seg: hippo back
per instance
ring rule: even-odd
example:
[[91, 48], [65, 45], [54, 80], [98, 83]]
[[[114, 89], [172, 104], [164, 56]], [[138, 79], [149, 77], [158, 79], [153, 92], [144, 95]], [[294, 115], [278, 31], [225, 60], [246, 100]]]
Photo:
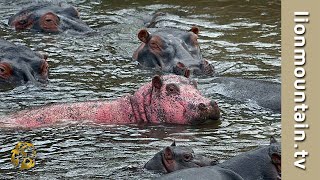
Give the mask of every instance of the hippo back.
[[178, 171], [177, 172], [168, 174], [157, 179], [162, 180], [189, 180], [197, 180], [195, 179], [204, 180], [246, 180], [234, 172], [230, 170], [216, 166], [212, 167], [208, 167], [194, 168], [185, 169]]
[[277, 179], [277, 175], [278, 173], [276, 169], [272, 163], [269, 154], [269, 150], [270, 146], [264, 146], [266, 147], [259, 148], [255, 150], [244, 153], [234, 157], [222, 163], [217, 165], [217, 166], [234, 171], [235, 172], [247, 180], [258, 180], [273, 179]]
[[279, 112], [281, 111], [281, 84], [279, 83], [271, 82], [262, 80], [244, 79], [228, 77], [217, 77], [211, 82], [216, 84], [210, 88], [210, 90], [231, 98], [233, 98], [239, 101], [252, 101], [256, 103], [260, 106]]

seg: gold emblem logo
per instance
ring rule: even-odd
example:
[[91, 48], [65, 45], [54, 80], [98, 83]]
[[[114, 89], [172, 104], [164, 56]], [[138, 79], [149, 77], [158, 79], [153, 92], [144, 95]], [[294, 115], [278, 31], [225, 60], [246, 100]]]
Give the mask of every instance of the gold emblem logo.
[[11, 160], [12, 164], [16, 167], [20, 167], [21, 170], [28, 169], [29, 169], [35, 166], [35, 162], [36, 152], [34, 145], [30, 143], [26, 142], [18, 142], [15, 147], [11, 152], [12, 153]]

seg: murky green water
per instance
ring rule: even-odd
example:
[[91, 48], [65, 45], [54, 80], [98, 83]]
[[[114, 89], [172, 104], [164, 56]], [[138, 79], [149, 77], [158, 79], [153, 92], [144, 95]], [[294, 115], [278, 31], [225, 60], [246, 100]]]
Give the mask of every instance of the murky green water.
[[[136, 34], [142, 26], [142, 17], [157, 11], [169, 13], [158, 25], [158, 27], [177, 27], [181, 29], [189, 29], [193, 24], [201, 27], [199, 40], [203, 56], [214, 64], [217, 72], [222, 76], [244, 77], [254, 79], [263, 79], [280, 82], [280, 1], [221, 0], [183, 1], [96, 1], [69, 1], [79, 9], [82, 19], [93, 28], [97, 30], [97, 34], [88, 36], [38, 34], [27, 32], [15, 32], [6, 25], [8, 17], [32, 1], [21, 1], [5, 0], [0, 2], [0, 36], [10, 41], [28, 46], [35, 50], [49, 54], [50, 82], [46, 87], [23, 86], [4, 92], [0, 92], [0, 115], [31, 107], [53, 103], [70, 102], [103, 99], [114, 99], [126, 93], [132, 93], [142, 84], [151, 80], [154, 72], [136, 68], [136, 63], [131, 62], [131, 55], [139, 43]], [[269, 135], [274, 135], [279, 139], [281, 130], [280, 115], [249, 102], [239, 102], [211, 91], [213, 77], [197, 77], [199, 90], [206, 96], [216, 100], [223, 112], [222, 124], [218, 126], [204, 126], [198, 127], [158, 125], [140, 127], [136, 125], [107, 126], [103, 125], [69, 124], [54, 127], [29, 130], [16, 130], [0, 129], [0, 179], [20, 179], [24, 178], [57, 179], [71, 178], [86, 179], [90, 178], [113, 179], [148, 179], [160, 175], [143, 169], [143, 165], [156, 152], [176, 139], [178, 145], [190, 145], [198, 152], [219, 160], [223, 160], [241, 152], [249, 150], [259, 145], [268, 143]], [[28, 171], [20, 171], [14, 168], [10, 162], [10, 153], [17, 141], [31, 141], [35, 146], [38, 153], [35, 167]]]

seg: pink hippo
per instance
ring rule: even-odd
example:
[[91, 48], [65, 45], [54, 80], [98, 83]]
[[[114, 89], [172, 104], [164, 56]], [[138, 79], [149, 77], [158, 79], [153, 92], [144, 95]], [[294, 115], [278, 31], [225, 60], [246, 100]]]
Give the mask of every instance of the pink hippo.
[[114, 101], [99, 101], [59, 104], [52, 105], [29, 110], [24, 110], [10, 115], [4, 118], [1, 126], [10, 127], [27, 127], [31, 128], [51, 125], [60, 121], [79, 121], [84, 120], [96, 123], [113, 124], [151, 123], [190, 124], [188, 125], [200, 124], [208, 120], [218, 120], [220, 116], [220, 110], [216, 103], [202, 96], [200, 92], [197, 90], [196, 83], [185, 77], [174, 75], [167, 75], [163, 76], [157, 76], [153, 77], [152, 81], [142, 86], [132, 95], [126, 95]]

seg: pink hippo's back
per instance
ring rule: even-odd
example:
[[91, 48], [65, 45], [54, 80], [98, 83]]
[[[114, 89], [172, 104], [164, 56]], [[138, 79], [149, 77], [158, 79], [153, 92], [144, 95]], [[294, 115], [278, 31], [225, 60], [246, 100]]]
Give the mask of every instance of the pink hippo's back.
[[112, 124], [148, 123], [192, 124], [199, 124], [209, 120], [217, 120], [220, 116], [220, 111], [216, 103], [202, 96], [196, 87], [196, 83], [185, 77], [174, 75], [167, 75], [165, 76], [155, 76], [150, 83], [148, 83], [139, 88], [133, 95], [124, 96], [114, 101], [97, 101], [73, 103], [51, 105], [33, 109], [21, 111], [11, 115], [3, 119], [1, 126], [10, 127], [33, 127], [46, 126], [63, 121], [79, 121], [83, 120], [97, 123]]
[[58, 104], [46, 106], [29, 110], [24, 110], [17, 113], [11, 115], [3, 120], [2, 121], [6, 127], [27, 127], [29, 128], [43, 126], [47, 126], [55, 123], [67, 121], [77, 121], [84, 120], [93, 122], [97, 123], [116, 124], [124, 124], [133, 123], [136, 121], [132, 115], [132, 111], [131, 106], [128, 105], [129, 100], [129, 96], [125, 96], [115, 101], [100, 101], [82, 102], [76, 103]]

